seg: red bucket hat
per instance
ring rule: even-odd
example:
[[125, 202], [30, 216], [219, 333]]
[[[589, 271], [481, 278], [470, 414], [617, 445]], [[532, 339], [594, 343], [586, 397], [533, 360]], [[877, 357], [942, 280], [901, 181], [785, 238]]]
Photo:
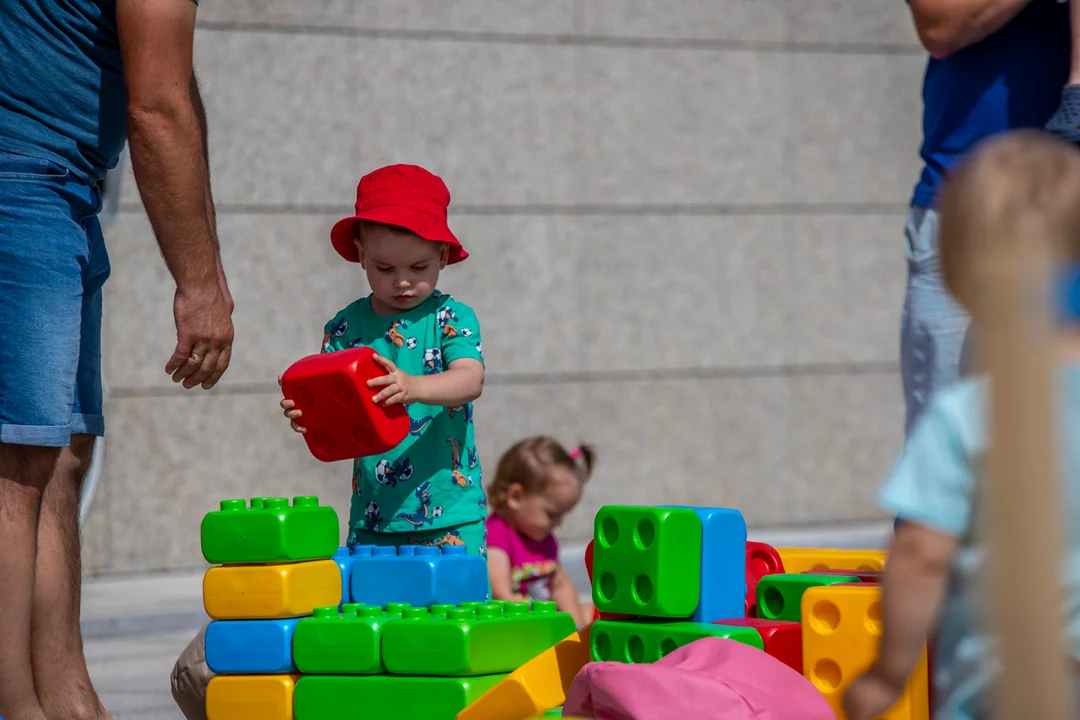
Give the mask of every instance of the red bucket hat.
[[352, 262], [360, 262], [355, 242], [357, 222], [366, 220], [404, 227], [425, 240], [448, 243], [449, 247], [448, 263], [453, 264], [465, 259], [469, 256], [447, 225], [447, 209], [450, 202], [450, 193], [444, 181], [419, 166], [398, 164], [380, 168], [362, 177], [358, 185], [354, 215], [341, 220], [334, 225], [330, 233], [333, 246], [342, 257]]

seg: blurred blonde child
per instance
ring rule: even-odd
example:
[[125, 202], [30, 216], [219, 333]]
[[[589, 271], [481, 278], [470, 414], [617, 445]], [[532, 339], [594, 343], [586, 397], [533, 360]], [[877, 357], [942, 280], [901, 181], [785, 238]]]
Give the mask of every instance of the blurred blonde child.
[[568, 451], [554, 439], [544, 436], [525, 439], [515, 444], [501, 457], [487, 492], [492, 513], [487, 520], [487, 548], [489, 575], [493, 598], [507, 600], [554, 600], [559, 610], [572, 614], [580, 626], [592, 619], [586, 615], [592, 609], [581, 604], [576, 589], [559, 561], [558, 544], [553, 534], [564, 518], [578, 503], [596, 462], [595, 448], [582, 444], [576, 450]]

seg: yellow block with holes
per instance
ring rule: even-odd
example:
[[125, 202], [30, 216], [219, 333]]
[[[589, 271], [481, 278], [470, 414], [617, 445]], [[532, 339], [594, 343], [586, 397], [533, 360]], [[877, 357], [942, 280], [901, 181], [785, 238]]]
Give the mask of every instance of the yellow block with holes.
[[854, 550], [799, 548], [776, 548], [784, 565], [784, 573], [795, 574], [813, 570], [834, 570], [883, 571], [888, 553], [881, 550]]
[[578, 673], [590, 660], [590, 623], [526, 663], [491, 688], [470, 705], [456, 715], [456, 720], [527, 720], [564, 704], [568, 689]]
[[211, 679], [206, 690], [206, 708], [208, 720], [293, 720], [293, 696], [298, 674], [279, 675], [218, 675]]
[[[867, 585], [836, 585], [810, 588], [803, 594], [801, 608], [803, 655], [803, 673], [824, 695], [836, 712], [839, 720], [845, 720], [843, 709], [843, 694], [849, 684], [866, 670], [876, 658], [881, 634], [881, 586]], [[930, 720], [927, 654], [924, 646], [921, 660], [909, 680], [901, 699], [879, 720]]]
[[338, 606], [342, 597], [341, 572], [333, 560], [314, 561], [284, 564], [219, 566], [208, 569], [203, 580], [203, 596], [206, 613], [215, 620], [239, 619], [272, 619], [298, 617], [311, 614], [315, 607]]

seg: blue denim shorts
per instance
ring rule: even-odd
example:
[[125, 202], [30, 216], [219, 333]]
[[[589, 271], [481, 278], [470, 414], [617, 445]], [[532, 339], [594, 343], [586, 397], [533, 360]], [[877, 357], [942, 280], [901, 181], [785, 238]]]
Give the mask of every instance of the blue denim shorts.
[[102, 287], [111, 270], [97, 214], [101, 205], [100, 189], [73, 177], [66, 168], [48, 160], [0, 151], [0, 443], [67, 447], [73, 434], [104, 434], [101, 375]]

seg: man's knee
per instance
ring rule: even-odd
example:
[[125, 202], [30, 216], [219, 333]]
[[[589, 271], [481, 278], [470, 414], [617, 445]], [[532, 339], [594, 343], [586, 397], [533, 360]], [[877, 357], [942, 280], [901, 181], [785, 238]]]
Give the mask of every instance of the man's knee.
[[171, 688], [174, 701], [188, 720], [205, 720], [206, 689], [213, 674], [205, 660], [205, 627], [193, 639], [177, 659], [171, 674]]
[[71, 444], [67, 451], [70, 458], [70, 467], [73, 475], [80, 483], [85, 478], [89, 471], [92, 463], [96, 437], [92, 435], [80, 434], [71, 436]]

